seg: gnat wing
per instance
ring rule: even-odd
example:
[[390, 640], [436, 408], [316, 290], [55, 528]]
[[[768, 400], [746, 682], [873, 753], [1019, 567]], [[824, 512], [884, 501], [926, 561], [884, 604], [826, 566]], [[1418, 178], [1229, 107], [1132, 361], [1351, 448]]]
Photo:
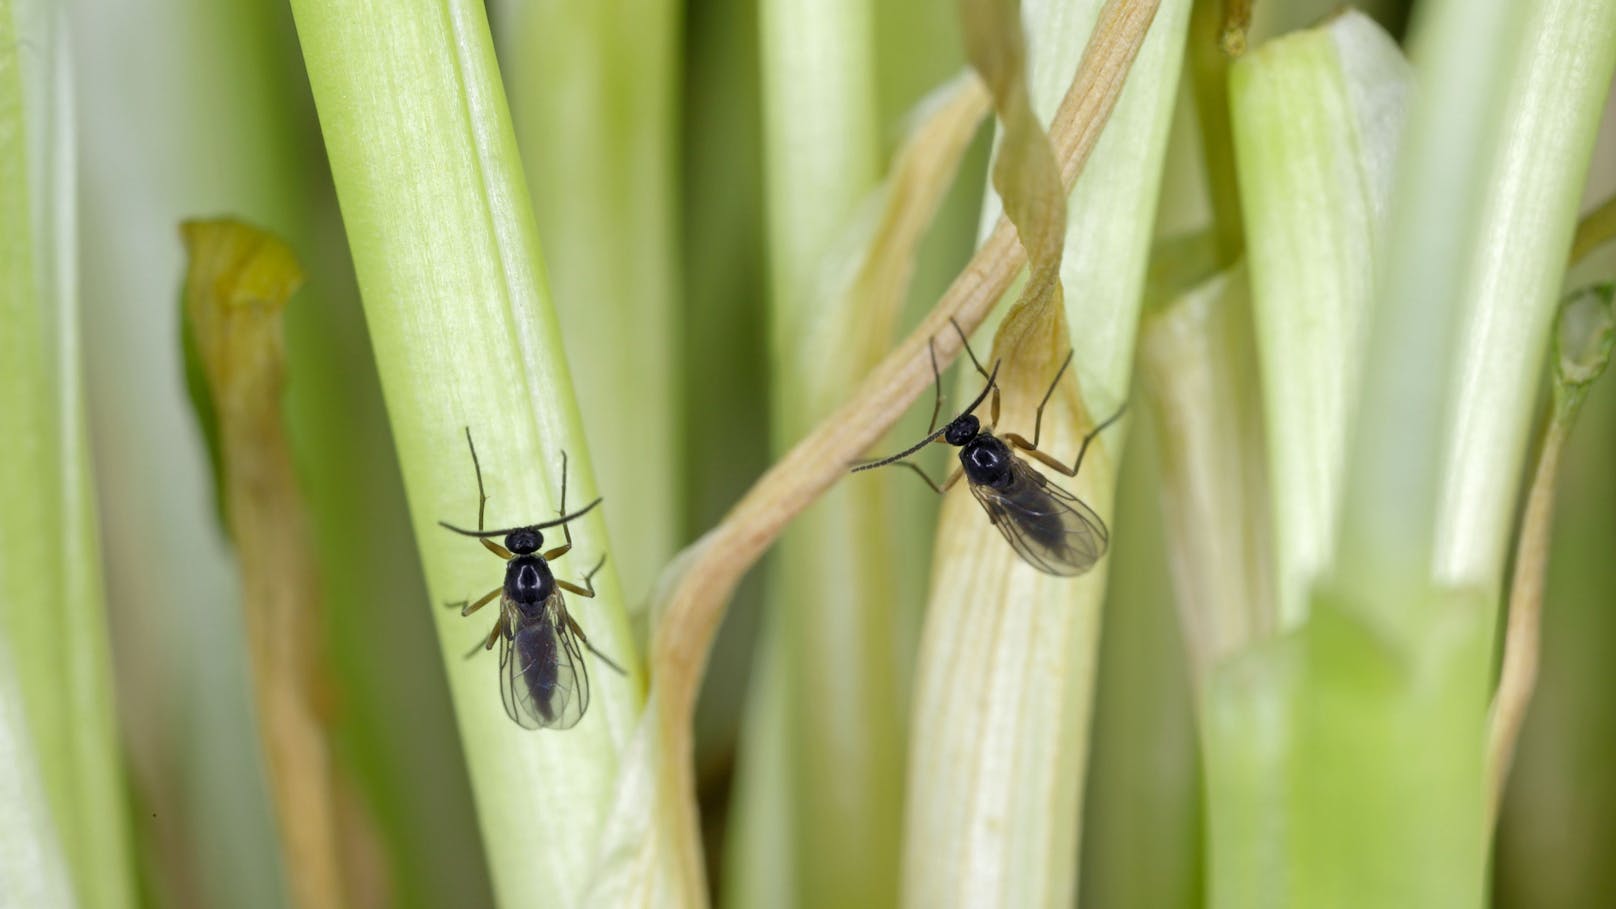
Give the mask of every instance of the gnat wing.
[[508, 630], [500, 637], [500, 653], [499, 670], [501, 697], [507, 715], [523, 729], [537, 729], [541, 727], [541, 719], [533, 708], [532, 698], [522, 680], [513, 651], [513, 634]]
[[580, 649], [560, 617], [565, 607], [558, 591], [545, 605], [540, 617], [519, 625], [507, 645], [502, 646], [501, 691], [507, 714], [522, 727], [532, 729], [542, 728], [565, 729], [575, 725], [587, 709], [589, 697], [587, 670]]
[[1011, 480], [1003, 489], [971, 484], [971, 491], [1011, 546], [1028, 564], [1051, 575], [1076, 576], [1087, 572], [1104, 554], [1108, 545], [1108, 532], [1103, 521], [1087, 504], [1049, 480], [1023, 460], [1013, 459]]

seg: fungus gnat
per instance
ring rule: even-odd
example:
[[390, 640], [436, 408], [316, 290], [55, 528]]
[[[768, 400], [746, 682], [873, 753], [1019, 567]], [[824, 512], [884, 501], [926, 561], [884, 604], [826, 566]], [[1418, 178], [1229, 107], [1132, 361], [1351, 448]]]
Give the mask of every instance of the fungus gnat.
[[[957, 322], [953, 324], [977, 370], [988, 383], [974, 401], [942, 429], [935, 428], [943, 397], [934, 343], [931, 350], [936, 393], [930, 431], [923, 440], [895, 455], [854, 466], [854, 472], [897, 463], [911, 469], [941, 496], [965, 476], [970, 491], [1014, 550], [1030, 565], [1053, 576], [1076, 576], [1085, 573], [1103, 556], [1109, 543], [1105, 523], [1085, 502], [1051, 482], [1018, 455], [1018, 449], [1065, 476], [1076, 477], [1091, 440], [1120, 417], [1125, 406], [1084, 435], [1075, 463], [1070, 468], [1038, 448], [1043, 410], [1072, 358], [1070, 350], [1037, 408], [1032, 441], [1012, 432], [995, 436], [1001, 401], [996, 380], [998, 362], [991, 373], [981, 367]], [[908, 457], [928, 444], [940, 441], [959, 448], [960, 465], [940, 486]], [[973, 412], [991, 394], [990, 421], [983, 427]]]
[[[582, 647], [621, 674], [624, 670], [594, 647], [566, 607], [563, 590], [585, 597], [596, 596], [591, 580], [605, 563], [605, 554], [584, 577], [581, 586], [554, 577], [548, 564], [571, 551], [572, 540], [568, 523], [600, 505], [600, 497], [571, 514], [565, 513], [567, 457], [562, 451], [561, 503], [556, 520], [500, 530], [484, 530], [485, 492], [475, 448], [468, 428], [466, 433], [479, 488], [479, 518], [476, 532], [438, 522], [452, 532], [478, 538], [487, 549], [507, 562], [504, 583], [477, 600], [453, 604], [466, 616], [499, 597], [501, 612], [485, 641], [470, 653], [500, 645], [500, 687], [506, 713], [519, 725], [528, 729], [573, 727], [585, 713], [589, 699], [589, 682]], [[543, 552], [543, 530], [562, 525], [566, 542]], [[504, 536], [503, 546], [490, 538]]]

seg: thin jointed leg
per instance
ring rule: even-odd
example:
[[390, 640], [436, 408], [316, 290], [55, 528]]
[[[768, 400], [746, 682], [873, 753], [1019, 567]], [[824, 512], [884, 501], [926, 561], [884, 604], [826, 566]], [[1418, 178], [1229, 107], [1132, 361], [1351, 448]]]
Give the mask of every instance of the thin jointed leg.
[[568, 628], [575, 637], [601, 661], [621, 675], [627, 675], [626, 670], [599, 650], [594, 647], [581, 627], [570, 614], [564, 612], [563, 617]]
[[913, 462], [904, 460], [893, 462], [894, 466], [903, 466], [908, 468], [918, 476], [935, 492], [940, 495], [944, 494], [956, 484], [963, 472], [962, 468], [957, 469], [940, 485], [933, 480], [926, 472]]
[[1087, 433], [1082, 440], [1078, 454], [1073, 465], [1069, 468], [1048, 454], [1037, 449], [1035, 442], [1030, 442], [1017, 434], [1011, 433], [1005, 435], [1005, 440], [1052, 469], [1068, 477], [1077, 476], [1089, 445], [1098, 434], [1115, 422], [1126, 411], [1126, 401], [1118, 410]]
[[475, 612], [500, 595], [503, 591], [503, 586], [499, 586], [474, 602], [466, 601], [448, 604], [449, 608], [460, 607], [461, 616], [467, 616]]
[[560, 579], [556, 579], [557, 586], [580, 596], [592, 598], [597, 594], [592, 584], [592, 578], [603, 566], [606, 560], [606, 554], [603, 553], [600, 559], [596, 564], [583, 578], [583, 587]]
[[482, 651], [491, 650], [500, 637], [504, 626], [504, 616], [502, 615], [496, 621], [490, 632], [482, 642], [474, 646], [465, 656], [469, 659]]
[[1041, 420], [1045, 408], [1060, 380], [1072, 360], [1073, 352], [1069, 349], [1067, 354], [1035, 412], [1035, 430], [1030, 449], [1036, 449], [1041, 435]]

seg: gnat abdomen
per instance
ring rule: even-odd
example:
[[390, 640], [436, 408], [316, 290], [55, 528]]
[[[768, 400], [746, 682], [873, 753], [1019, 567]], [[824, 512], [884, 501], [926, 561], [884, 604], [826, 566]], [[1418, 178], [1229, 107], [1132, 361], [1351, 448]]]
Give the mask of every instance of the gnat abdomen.
[[517, 660], [521, 678], [531, 694], [533, 703], [544, 721], [549, 722], [556, 720], [559, 681], [558, 638], [549, 622], [523, 628], [517, 632], [512, 642], [513, 658]]

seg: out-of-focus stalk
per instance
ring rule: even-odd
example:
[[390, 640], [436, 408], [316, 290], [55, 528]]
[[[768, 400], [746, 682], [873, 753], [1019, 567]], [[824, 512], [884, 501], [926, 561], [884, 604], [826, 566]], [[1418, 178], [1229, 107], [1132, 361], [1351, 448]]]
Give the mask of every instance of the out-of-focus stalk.
[[20, 906], [66, 909], [75, 905], [67, 861], [45, 797], [45, 787], [38, 767], [12, 656], [6, 643], [0, 640], [0, 797], [8, 807], [5, 817], [0, 822], [0, 892]]
[[1349, 453], [1340, 535], [1327, 583], [1317, 588], [1306, 633], [1296, 642], [1301, 684], [1289, 686], [1293, 740], [1285, 752], [1296, 783], [1287, 793], [1286, 828], [1295, 847], [1290, 895], [1310, 902], [1471, 907], [1484, 893], [1486, 866], [1484, 748], [1497, 576], [1509, 525], [1524, 427], [1546, 327], [1576, 216], [1576, 196], [1563, 185], [1581, 179], [1600, 105], [1616, 45], [1616, 9], [1608, 2], [1500, 3], [1439, 2], [1426, 6], [1413, 46], [1418, 90], [1405, 135], [1390, 213], [1384, 262]]
[[546, 271], [595, 464], [606, 499], [603, 505], [629, 609], [643, 608], [655, 570], [673, 553], [680, 503], [678, 461], [683, 429], [678, 413], [679, 283], [675, 234], [675, 132], [682, 11], [672, 0], [540, 3], [504, 0], [493, 7], [501, 62], [546, 259]]
[[[1454, 400], [1445, 417], [1445, 447], [1438, 476], [1441, 490], [1434, 558], [1436, 579], [1448, 584], [1478, 587], [1496, 599], [1512, 534], [1531, 415], [1568, 254], [1578, 223], [1578, 205], [1616, 63], [1616, 0], [1540, 0], [1526, 5], [1513, 40], [1518, 48], [1498, 93], [1486, 96], [1470, 85], [1464, 97], [1495, 108], [1499, 118], [1478, 187], [1475, 215], [1476, 246], [1463, 251], [1454, 289], [1460, 311]], [[1422, 277], [1414, 295], [1389, 305], [1419, 305], [1429, 290]], [[1427, 30], [1417, 40], [1448, 43], [1459, 39]], [[1427, 275], [1428, 262], [1415, 269]]]
[[1233, 136], [1241, 176], [1257, 347], [1263, 375], [1271, 378], [1262, 387], [1268, 443], [1277, 615], [1264, 618], [1265, 629], [1295, 628], [1305, 617], [1307, 592], [1332, 551], [1344, 466], [1347, 424], [1356, 400], [1368, 310], [1373, 297], [1382, 224], [1412, 76], [1394, 41], [1366, 16], [1351, 11], [1323, 26], [1274, 40], [1239, 62], [1232, 71]]
[[[486, 635], [486, 619], [468, 622], [440, 603], [479, 595], [498, 583], [504, 567], [477, 544], [437, 527], [439, 519], [467, 525], [477, 508], [476, 483], [463, 432], [468, 426], [477, 441], [492, 525], [544, 520], [557, 513], [562, 451], [569, 453], [568, 504], [589, 502], [598, 493], [555, 318], [542, 278], [536, 234], [482, 4], [465, 0], [424, 1], [386, 11], [348, 0], [298, 0], [293, 8], [351, 247], [427, 576], [497, 896], [511, 905], [549, 898], [568, 905], [579, 900], [590, 878], [622, 746], [641, 704], [638, 674], [625, 678], [588, 656], [592, 698], [584, 722], [562, 734], [520, 730], [501, 710], [494, 659], [464, 660], [466, 649]], [[569, 597], [569, 608], [597, 646], [633, 672], [638, 663], [610, 562], [594, 580], [598, 598]], [[576, 549], [554, 567], [560, 577], [576, 580], [610, 545], [598, 512], [570, 524]], [[533, 819], [543, 817], [550, 830], [566, 831], [533, 850]]]
[[[741, 758], [745, 774], [762, 773], [788, 782], [789, 801], [769, 824], [787, 828], [737, 848], [732, 858], [750, 867], [785, 870], [783, 877], [749, 874], [733, 905], [767, 904], [817, 906], [891, 903], [900, 774], [891, 756], [901, 740], [891, 659], [894, 616], [885, 497], [851, 497], [843, 491], [814, 506], [785, 538], [770, 583], [763, 634], [784, 637], [784, 645], [762, 644], [754, 674], [777, 682], [753, 692], [787, 713], [786, 742], [764, 752], [786, 762], [783, 768], [763, 768], [760, 754]], [[835, 294], [826, 279], [837, 241], [880, 176], [873, 8], [866, 0], [769, 0], [759, 6], [766, 216], [768, 221], [774, 449], [778, 453], [846, 395], [871, 364], [858, 341], [890, 335], [890, 315], [869, 330], [854, 330], [846, 320], [854, 313], [825, 311]], [[790, 858], [751, 854], [756, 848], [789, 842]], [[827, 598], [823, 580], [838, 576], [838, 593]], [[902, 303], [873, 301], [889, 313]], [[855, 345], [862, 355], [846, 357]]]
[[[1437, 4], [1427, 8], [1413, 45], [1423, 84], [1391, 220], [1388, 267], [1365, 371], [1365, 403], [1355, 430], [1339, 564], [1343, 577], [1361, 578], [1380, 573], [1382, 591], [1428, 577], [1489, 592], [1496, 589], [1514, 510], [1514, 489], [1524, 446], [1524, 426], [1576, 214], [1575, 207], [1616, 50], [1616, 6], [1609, 1], [1546, 0], [1538, 3]], [[1420, 619], [1390, 599], [1377, 597], [1393, 625]]]
[[126, 844], [126, 802], [109, 675], [110, 667], [81, 375], [72, 115], [64, 15], [57, 6], [27, 0], [0, 0], [0, 199], [0, 342], [0, 565], [0, 742], [1, 783], [19, 799], [0, 814], [0, 894], [23, 905], [123, 908], [136, 900]]
[[1167, 550], [1193, 683], [1199, 691], [1211, 667], [1275, 630], [1270, 519], [1259, 378], [1255, 360], [1249, 280], [1244, 267], [1216, 274], [1145, 318], [1140, 341], [1140, 374], [1160, 449], [1160, 467]]
[[[1104, 589], [1105, 562], [1081, 579], [1050, 578], [1020, 563], [968, 494], [957, 490], [944, 501], [916, 685], [905, 837], [904, 902], [911, 906], [1068, 903], [1075, 889], [1078, 830], [1100, 597]], [[1032, 412], [1070, 343], [1075, 353], [1070, 376], [1045, 413], [1040, 448], [1069, 461], [1082, 433], [1124, 402], [1160, 172], [1190, 4], [1160, 3], [1129, 80], [1091, 162], [1070, 194], [1058, 277], [1067, 291], [1050, 329], [1023, 318], [1000, 334], [994, 356], [1008, 355], [999, 378], [1005, 392], [1001, 429], [1031, 434]], [[1025, 14], [1031, 108], [1043, 118], [1053, 111], [1091, 31], [1121, 7], [1099, 3], [1030, 5]], [[1111, 435], [1091, 445], [1080, 478], [1055, 480], [1109, 518], [1119, 436]], [[1010, 199], [1008, 207], [1026, 206], [1028, 172], [1019, 165], [994, 179]], [[1019, 223], [1036, 268], [1046, 237]], [[1014, 86], [1001, 87], [1000, 114], [1014, 110]], [[981, 378], [963, 370], [961, 382], [974, 396]], [[990, 196], [983, 223], [996, 219], [1001, 204]], [[972, 52], [1004, 54], [1003, 44]]]
[[1200, 792], [1202, 776], [1197, 748], [1191, 670], [1175, 609], [1172, 573], [1169, 568], [1158, 462], [1161, 448], [1141, 394], [1118, 476], [1114, 524], [1129, 530], [1113, 539], [1097, 671], [1089, 763], [1084, 798], [1077, 906], [1148, 906], [1163, 909], [1193, 909], [1204, 905], [1204, 851]]

